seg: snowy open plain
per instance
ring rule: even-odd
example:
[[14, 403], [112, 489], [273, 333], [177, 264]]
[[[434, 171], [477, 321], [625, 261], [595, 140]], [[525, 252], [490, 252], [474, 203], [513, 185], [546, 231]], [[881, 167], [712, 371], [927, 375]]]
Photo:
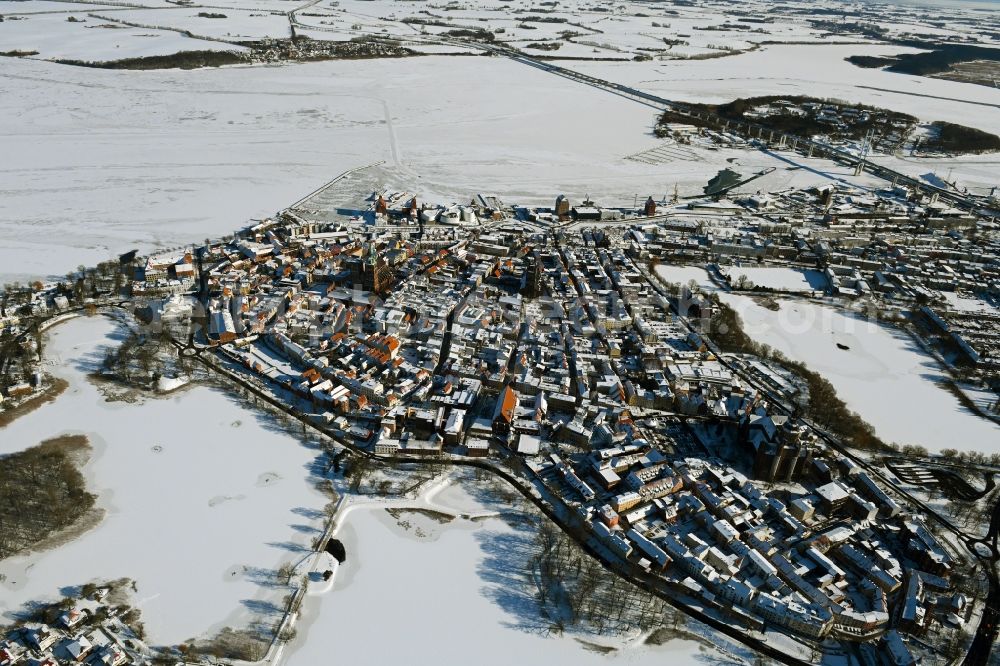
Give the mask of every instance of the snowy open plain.
[[549, 203], [561, 192], [578, 201], [587, 194], [604, 205], [624, 205], [651, 194], [661, 198], [677, 184], [682, 194], [696, 194], [719, 169], [735, 166], [748, 173], [775, 165], [778, 170], [746, 187], [750, 190], [825, 183], [831, 178], [874, 184], [872, 177], [853, 178], [847, 168], [828, 161], [781, 155], [790, 163], [757, 151], [699, 150], [692, 159], [653, 166], [624, 158], [660, 144], [651, 132], [657, 113], [649, 107], [500, 58], [430, 56], [411, 59], [315, 63], [286, 67], [235, 67], [190, 71], [114, 71], [77, 68], [29, 60], [0, 58], [0, 111], [9, 119], [0, 136], [17, 160], [0, 166], [0, 231], [7, 240], [0, 249], [0, 280], [61, 275], [81, 264], [91, 265], [135, 248], [171, 247], [229, 233], [250, 219], [271, 215], [345, 170], [383, 159], [396, 187], [417, 192], [422, 199], [465, 202], [477, 193], [496, 193], [510, 203]]
[[[199, 10], [155, 0], [143, 9], [69, 3], [0, 0], [0, 12], [19, 19], [0, 22], [0, 50], [40, 50], [33, 58], [0, 58], [0, 111], [7, 120], [0, 136], [9, 159], [0, 169], [0, 281], [60, 275], [129, 250], [174, 246], [226, 233], [250, 219], [270, 215], [344, 170], [384, 159], [392, 185], [442, 202], [465, 201], [478, 192], [498, 194], [511, 203], [546, 203], [562, 192], [577, 200], [587, 194], [603, 205], [622, 205], [651, 194], [660, 198], [677, 186], [682, 195], [696, 194], [719, 169], [733, 166], [745, 174], [775, 166], [777, 171], [744, 187], [745, 191], [820, 184], [835, 179], [870, 186], [880, 182], [824, 160], [807, 160], [791, 153], [692, 149], [690, 159], [648, 165], [625, 158], [661, 145], [651, 133], [658, 110], [503, 58], [470, 55], [221, 68], [212, 70], [108, 71], [53, 64], [44, 59], [74, 56], [108, 60], [141, 53], [238, 47], [221, 40], [287, 36], [287, 13], [300, 5], [272, 0], [218, 3], [225, 20], [199, 17]], [[589, 3], [534, 20], [531, 3], [469, 2], [431, 21], [421, 2], [345, 2], [319, 2], [295, 14], [303, 30], [316, 38], [347, 39], [368, 34], [390, 35], [419, 50], [457, 49], [423, 42], [448, 29], [502, 29], [495, 37], [520, 47], [573, 30], [581, 34], [550, 55], [617, 57], [619, 62], [568, 60], [561, 64], [676, 100], [714, 102], [761, 94], [809, 94], [883, 106], [930, 120], [950, 120], [1000, 132], [1000, 92], [988, 87], [858, 68], [843, 58], [899, 52], [901, 47], [843, 41], [812, 28], [804, 18], [785, 17], [752, 30], [735, 25], [719, 8], [679, 8], [661, 13], [648, 5], [622, 6], [612, 15]], [[996, 155], [927, 160], [898, 156], [873, 157], [913, 175], [950, 178], [979, 192], [996, 184]], [[632, 58], [674, 34], [688, 43], [641, 63]], [[730, 53], [710, 46], [754, 50], [701, 60], [684, 57]], [[91, 14], [119, 21], [119, 28], [104, 28]], [[131, 28], [121, 21], [152, 26], [157, 28]], [[192, 40], [184, 31], [209, 38]]]

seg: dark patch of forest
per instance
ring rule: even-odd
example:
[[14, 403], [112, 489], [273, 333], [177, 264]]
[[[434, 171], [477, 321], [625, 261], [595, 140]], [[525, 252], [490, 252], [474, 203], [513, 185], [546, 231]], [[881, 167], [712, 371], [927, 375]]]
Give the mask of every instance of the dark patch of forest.
[[126, 70], [151, 70], [177, 68], [185, 70], [239, 64], [247, 62], [246, 56], [239, 52], [202, 50], [200, 51], [186, 51], [168, 55], [145, 56], [109, 61], [87, 61], [71, 59], [61, 59], [55, 61], [61, 64], [105, 69]]
[[361, 37], [347, 41], [330, 42], [299, 37], [292, 39], [241, 42], [235, 45], [246, 47], [248, 51], [215, 51], [211, 50], [185, 51], [167, 55], [148, 56], [108, 61], [56, 60], [61, 64], [107, 69], [150, 70], [175, 68], [191, 69], [266, 62], [339, 60], [404, 57], [417, 54], [413, 51], [388, 41]]
[[931, 124], [932, 132], [930, 137], [921, 144], [921, 149], [949, 153], [982, 153], [1000, 150], [1000, 138], [996, 135], [977, 129], [941, 121]]
[[85, 436], [73, 435], [48, 440], [37, 446], [0, 458], [0, 522], [0, 560], [38, 543], [57, 531], [71, 526], [94, 506], [96, 496], [86, 491], [85, 481], [73, 458], [90, 449]]
[[[1000, 62], [1000, 49], [964, 44], [936, 44], [930, 50], [917, 53], [907, 53], [890, 56], [851, 56], [846, 59], [859, 67], [885, 67], [892, 72], [926, 76], [946, 72], [954, 65], [965, 62], [983, 60]], [[927, 44], [919, 43], [918, 48], [928, 48]]]

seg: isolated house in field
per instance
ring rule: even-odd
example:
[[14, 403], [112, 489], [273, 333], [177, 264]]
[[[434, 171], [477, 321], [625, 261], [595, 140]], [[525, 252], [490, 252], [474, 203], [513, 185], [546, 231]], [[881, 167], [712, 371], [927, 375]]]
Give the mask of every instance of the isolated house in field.
[[501, 392], [498, 398], [495, 409], [492, 422], [492, 427], [493, 435], [498, 437], [505, 438], [510, 433], [518, 403], [518, 398], [516, 393], [510, 386], [506, 386]]

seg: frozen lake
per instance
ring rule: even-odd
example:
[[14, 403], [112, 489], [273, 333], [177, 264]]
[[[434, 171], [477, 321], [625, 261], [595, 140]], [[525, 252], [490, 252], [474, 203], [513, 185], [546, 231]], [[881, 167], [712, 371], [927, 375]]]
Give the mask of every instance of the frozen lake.
[[[832, 308], [805, 302], [780, 301], [780, 310], [773, 311], [759, 305], [748, 297], [722, 293], [723, 300], [734, 308], [742, 318], [745, 331], [756, 341], [767, 344], [822, 375], [832, 383], [841, 399], [874, 427], [878, 435], [887, 442], [924, 445], [931, 451], [953, 448], [991, 453], [1000, 451], [1000, 426], [969, 411], [950, 393], [936, 384], [948, 377], [935, 360], [921, 349], [905, 332], [859, 318]], [[837, 343], [848, 345], [848, 351], [838, 348]]]
[[[630, 643], [607, 655], [594, 652], [570, 636], [545, 637], [546, 621], [538, 616], [535, 604], [516, 580], [533, 537], [532, 529], [515, 528], [495, 517], [479, 522], [457, 519], [422, 538], [393, 522], [382, 505], [351, 507], [337, 534], [346, 546], [347, 560], [338, 570], [333, 589], [326, 595], [306, 597], [296, 639], [285, 650], [283, 666], [304, 666], [336, 660], [360, 666], [379, 666], [396, 663], [423, 662], [431, 655], [440, 664], [476, 663], [485, 666], [507, 666], [511, 664], [573, 663], [583, 665], [720, 663], [723, 655], [705, 648], [696, 640], [676, 639], [656, 648]], [[437, 495], [435, 503], [462, 513], [486, 508], [456, 485]], [[613, 639], [581, 636], [596, 643], [612, 643]]]
[[[819, 373], [833, 384], [840, 398], [874, 427], [878, 435], [887, 442], [923, 445], [933, 451], [948, 448], [993, 452], [1000, 451], [1000, 426], [968, 410], [949, 392], [937, 384], [948, 377], [938, 363], [904, 332], [861, 319], [833, 308], [802, 301], [779, 300], [780, 310], [774, 311], [761, 306], [749, 297], [720, 291], [703, 267], [691, 265], [661, 265], [654, 270], [665, 282], [685, 284], [692, 280], [707, 292], [719, 292], [723, 301], [735, 309], [743, 321], [745, 332], [757, 341], [766, 344]], [[752, 281], [755, 273], [771, 269], [732, 268], [734, 275], [739, 271], [752, 271], [748, 276]], [[838, 349], [837, 342], [850, 346], [849, 350]], [[801, 275], [798, 271], [783, 269], [789, 274]]]
[[[252, 219], [272, 215], [345, 170], [384, 160], [392, 182], [372, 173], [369, 184], [413, 189], [423, 199], [466, 202], [477, 193], [499, 194], [509, 202], [552, 201], [563, 191], [580, 199], [586, 191], [606, 202], [633, 200], [637, 185], [644, 194], [662, 189], [662, 170], [622, 158], [650, 146], [654, 110], [504, 59], [473, 57], [422, 57], [405, 60], [338, 61], [274, 67], [230, 67], [204, 70], [116, 71], [79, 68], [12, 58], [0, 58], [0, 114], [12, 121], [0, 130], [0, 141], [18, 164], [0, 166], [0, 226], [6, 240], [0, 249], [0, 280], [63, 274], [80, 264], [91, 265], [135, 248], [169, 247], [230, 233]], [[688, 166], [693, 182], [703, 183], [721, 166], [701, 163]], [[593, 133], [596, 119], [614, 116], [617, 123]]]
[[754, 188], [806, 187], [835, 178], [866, 184], [876, 182], [869, 176], [853, 177], [849, 168], [823, 160], [809, 160], [810, 169], [796, 168], [760, 151], [692, 149], [693, 158], [653, 166], [625, 158], [663, 143], [652, 135], [656, 109], [502, 58], [428, 56], [401, 60], [334, 61], [273, 67], [239, 66], [199, 70], [122, 71], [80, 68], [18, 58], [0, 58], [0, 113], [10, 121], [0, 130], [0, 141], [17, 162], [0, 167], [0, 281], [62, 275], [80, 265], [93, 265], [133, 249], [172, 247], [230, 233], [250, 220], [274, 214], [341, 172], [382, 160], [383, 172], [365, 175], [372, 189], [379, 185], [411, 191], [428, 201], [465, 202], [477, 193], [496, 194], [509, 204], [551, 204], [560, 193], [578, 201], [588, 194], [603, 206], [631, 205], [637, 196], [662, 193], [665, 183], [678, 185], [682, 193], [695, 193], [724, 166], [749, 171], [775, 166], [777, 170], [754, 183]]
[[274, 571], [283, 563], [299, 559], [318, 531], [326, 498], [313, 488], [309, 471], [318, 455], [264, 417], [248, 410], [220, 391], [198, 385], [165, 399], [151, 399], [140, 403], [108, 402], [85, 375], [100, 361], [101, 348], [111, 343], [117, 325], [102, 317], [76, 319], [52, 329], [47, 351], [55, 372], [71, 384], [62, 396], [0, 430], [0, 454], [24, 449], [63, 433], [86, 434], [94, 450], [82, 473], [106, 515], [100, 525], [54, 550], [9, 558], [0, 563], [0, 621], [8, 620], [30, 602], [60, 599], [63, 589], [92, 581], [130, 577], [138, 584], [133, 600], [139, 608], [152, 644], [172, 644], [211, 633], [225, 626], [240, 627], [272, 614], [287, 590], [271, 585]]

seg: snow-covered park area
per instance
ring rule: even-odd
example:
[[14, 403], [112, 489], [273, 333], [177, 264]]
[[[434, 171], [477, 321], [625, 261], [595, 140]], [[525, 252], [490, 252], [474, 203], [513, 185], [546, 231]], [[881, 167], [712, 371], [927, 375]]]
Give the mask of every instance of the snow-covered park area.
[[271, 621], [287, 590], [276, 584], [276, 572], [284, 563], [298, 561], [322, 528], [326, 497], [313, 488], [312, 466], [319, 453], [273, 423], [267, 415], [247, 409], [225, 393], [203, 386], [190, 387], [166, 398], [109, 403], [87, 375], [99, 364], [104, 346], [115, 344], [116, 324], [102, 317], [76, 319], [52, 329], [47, 355], [54, 373], [70, 382], [67, 391], [56, 400], [0, 429], [0, 454], [22, 450], [61, 434], [86, 434], [94, 451], [82, 472], [104, 515], [99, 524], [54, 549], [11, 557], [0, 562], [0, 625], [9, 622], [36, 602], [59, 600], [68, 591], [88, 582], [132, 578], [137, 585], [133, 598], [152, 644], [175, 644], [196, 637], [210, 636], [225, 627], [241, 628], [257, 621]]
[[887, 442], [922, 445], [932, 452], [946, 448], [993, 453], [1000, 451], [1000, 425], [979, 416], [960, 404], [957, 398], [938, 384], [949, 378], [938, 363], [906, 333], [893, 327], [864, 319], [837, 309], [807, 302], [779, 300], [780, 309], [776, 311], [761, 306], [749, 297], [723, 293], [719, 296], [740, 315], [746, 333], [755, 340], [780, 351], [793, 360], [799, 361], [831, 382], [842, 400], [875, 428], [876, 433]]
[[759, 287], [775, 290], [790, 292], [805, 292], [820, 291], [828, 287], [828, 281], [820, 271], [799, 269], [784, 267], [750, 266], [736, 266], [726, 270], [734, 286], [742, 280], [746, 288]]
[[699, 290], [707, 292], [717, 291], [718, 287], [711, 279], [707, 270], [699, 266], [690, 265], [660, 264], [655, 267], [655, 274], [666, 284], [687, 285], [693, 282]]

